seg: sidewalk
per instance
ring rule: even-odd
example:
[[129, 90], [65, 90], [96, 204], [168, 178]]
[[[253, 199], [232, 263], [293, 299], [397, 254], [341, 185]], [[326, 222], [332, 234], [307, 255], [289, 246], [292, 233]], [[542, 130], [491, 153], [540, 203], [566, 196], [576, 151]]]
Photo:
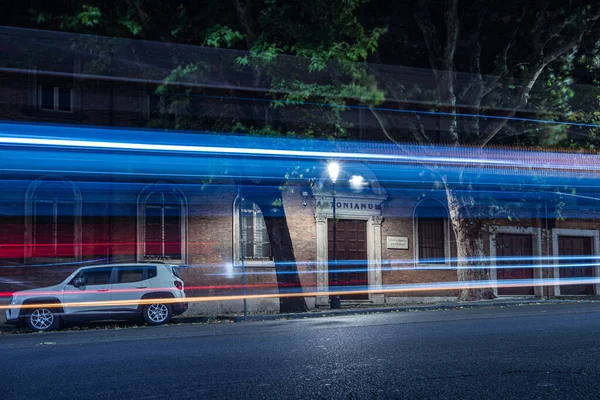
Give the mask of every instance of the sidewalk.
[[244, 322], [275, 320], [298, 319], [367, 314], [378, 313], [433, 311], [475, 308], [494, 307], [529, 306], [543, 304], [563, 304], [600, 302], [600, 299], [553, 299], [549, 300], [539, 299], [496, 299], [468, 302], [445, 302], [422, 304], [398, 305], [375, 305], [371, 304], [344, 306], [340, 309], [336, 310], [321, 308], [302, 313], [249, 313], [245, 316], [239, 313], [210, 316], [192, 315], [183, 315], [173, 318], [173, 322], [188, 323], [207, 322], [213, 320], [223, 320], [237, 323]]
[[[536, 299], [496, 299], [468, 302], [444, 302], [425, 304], [393, 305], [380, 305], [366, 304], [342, 306], [341, 310], [333, 310], [326, 308], [315, 309], [304, 313], [249, 313], [245, 316], [241, 314], [203, 315], [182, 315], [173, 317], [172, 323], [179, 324], [204, 323], [215, 323], [222, 322], [237, 323], [263, 321], [330, 317], [379, 313], [436, 311], [496, 307], [532, 306], [546, 304], [598, 303], [600, 299], [554, 299], [550, 300]], [[114, 327], [120, 327], [139, 326], [139, 324], [128, 322], [118, 322], [116, 326], [114, 322], [92, 322], [87, 324], [78, 325], [76, 330], [99, 329], [110, 329]], [[19, 328], [5, 324], [4, 312], [0, 317], [0, 333], [13, 333], [28, 332], [27, 328]]]

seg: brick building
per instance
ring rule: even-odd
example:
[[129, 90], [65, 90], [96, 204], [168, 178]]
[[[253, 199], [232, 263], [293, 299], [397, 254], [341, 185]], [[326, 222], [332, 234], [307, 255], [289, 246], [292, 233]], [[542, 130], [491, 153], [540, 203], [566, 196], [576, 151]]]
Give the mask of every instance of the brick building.
[[[353, 293], [342, 296], [342, 301], [381, 303], [451, 300], [458, 296], [456, 265], [457, 248], [444, 194], [420, 164], [367, 162], [359, 156], [344, 159], [336, 188], [329, 181], [324, 157], [311, 156], [301, 162], [287, 158], [263, 159], [209, 154], [197, 157], [158, 151], [117, 149], [117, 142], [191, 144], [216, 147], [232, 138], [135, 130], [150, 125], [160, 97], [155, 90], [173, 69], [171, 64], [143, 63], [127, 54], [144, 52], [146, 61], [154, 54], [186, 54], [189, 48], [143, 43], [132, 46], [96, 38], [9, 28], [1, 28], [0, 46], [14, 56], [2, 61], [0, 73], [0, 115], [3, 135], [106, 141], [114, 144], [112, 148], [79, 150], [55, 147], [1, 146], [2, 182], [0, 259], [5, 263], [0, 282], [5, 291], [45, 285], [63, 278], [70, 271], [85, 263], [160, 261], [188, 265], [183, 274], [189, 295], [208, 297], [242, 294], [244, 280], [247, 295], [277, 294], [276, 268], [263, 214], [267, 210], [252, 201], [263, 186], [277, 186], [284, 173], [300, 165], [307, 171], [304, 177], [289, 179], [281, 198], [298, 267], [298, 274], [310, 308], [329, 305], [327, 292], [334, 283], [329, 266], [333, 256], [333, 194], [336, 206], [337, 257], [342, 271], [337, 276], [340, 285]], [[543, 286], [540, 280], [600, 276], [593, 259], [600, 252], [597, 202], [591, 158], [581, 155], [575, 160], [566, 153], [552, 155], [551, 165], [581, 165], [585, 173], [547, 172], [548, 182], [528, 190], [512, 222], [504, 217], [491, 224], [484, 249], [490, 258], [481, 262], [492, 267], [492, 281], [500, 282], [495, 289], [500, 296], [597, 295], [598, 284], [565, 285], [555, 280]], [[243, 302], [238, 298], [194, 303], [191, 308], [198, 312], [240, 311]], [[553, 188], [576, 182], [582, 195], [568, 197], [561, 209], [564, 220], [556, 220]], [[489, 178], [478, 190], [499, 191], [516, 173], [484, 169]], [[278, 298], [255, 296], [248, 301], [249, 310], [278, 311]], [[202, 109], [210, 116], [212, 96], [218, 91], [211, 77], [192, 83], [209, 93]], [[541, 160], [546, 156], [533, 152], [519, 154], [490, 150], [486, 157]], [[238, 55], [208, 49], [214, 66]], [[360, 135], [367, 135], [371, 122], [358, 112], [348, 117], [362, 121]], [[98, 57], [98, 50], [111, 45], [111, 58]], [[247, 90], [242, 72], [235, 93]], [[389, 148], [373, 144], [373, 151], [388, 155]], [[317, 149], [336, 149], [330, 144], [316, 143]], [[469, 167], [448, 167], [454, 174]], [[174, 121], [182, 115], [176, 108], [171, 114]], [[93, 47], [93, 58], [82, 49]], [[466, 149], [463, 154], [471, 157], [476, 151]]]

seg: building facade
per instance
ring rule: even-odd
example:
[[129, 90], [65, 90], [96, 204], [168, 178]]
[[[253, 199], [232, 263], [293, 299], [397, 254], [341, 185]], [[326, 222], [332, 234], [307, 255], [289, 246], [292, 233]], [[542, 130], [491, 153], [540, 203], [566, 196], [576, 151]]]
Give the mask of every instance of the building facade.
[[[243, 306], [242, 294], [248, 295], [249, 311], [279, 311], [277, 268], [264, 214], [268, 210], [254, 202], [248, 186], [261, 187], [260, 179], [242, 184], [232, 176], [215, 176], [214, 159], [206, 161], [201, 173], [197, 161], [153, 155], [100, 155], [65, 152], [51, 154], [4, 147], [2, 155], [0, 258], [4, 264], [0, 284], [5, 292], [57, 283], [81, 264], [160, 261], [188, 266], [182, 272], [188, 296], [207, 298], [191, 304], [192, 313], [239, 312]], [[329, 291], [342, 291], [342, 302], [382, 304], [455, 300], [459, 293], [457, 274], [457, 244], [449, 218], [447, 201], [433, 180], [422, 177], [423, 168], [406, 170], [414, 178], [395, 181], [389, 173], [363, 162], [344, 162], [337, 186], [331, 184], [322, 161], [315, 164], [314, 180], [291, 179], [280, 194], [297, 266], [297, 272], [309, 308], [329, 307]], [[600, 271], [594, 260], [600, 253], [597, 201], [593, 192], [566, 201], [559, 219], [544, 201], [531, 200], [520, 208], [518, 219], [496, 218], [485, 234], [485, 260], [480, 263], [491, 270], [491, 282], [497, 295], [525, 297], [595, 296], [600, 287], [593, 279], [600, 276]], [[104, 79], [84, 70], [89, 64], [66, 52], [49, 70], [48, 60], [30, 60], [17, 66], [4, 65], [0, 77], [0, 118], [9, 126], [26, 126], [30, 133], [47, 124], [58, 132], [67, 132], [66, 125], [135, 128], [147, 127], [159, 99], [154, 94], [154, 86], [130, 80]], [[12, 31], [2, 35], [2, 46], [10, 50], [12, 37], [26, 33]], [[35, 166], [35, 161], [43, 158], [45, 163]], [[68, 162], [71, 168], [57, 167]], [[334, 243], [334, 203], [336, 215]]]

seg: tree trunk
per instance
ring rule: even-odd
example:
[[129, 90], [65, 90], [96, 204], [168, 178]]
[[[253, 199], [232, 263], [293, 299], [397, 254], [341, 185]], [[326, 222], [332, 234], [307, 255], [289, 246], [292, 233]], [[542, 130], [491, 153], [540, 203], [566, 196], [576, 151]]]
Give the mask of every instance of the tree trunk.
[[473, 287], [476, 286], [488, 286], [491, 281], [490, 269], [485, 264], [486, 257], [484, 245], [484, 234], [487, 223], [477, 216], [476, 203], [472, 195], [468, 194], [460, 194], [456, 192], [446, 184], [446, 189], [450, 219], [457, 243], [457, 281], [464, 285], [460, 292], [458, 301], [470, 301], [496, 298], [492, 287]]
[[299, 312], [304, 312], [309, 311], [303, 296], [288, 296], [289, 294], [302, 293], [302, 287], [298, 272], [295, 255], [284, 208], [281, 201], [281, 193], [278, 189], [276, 195], [272, 196], [265, 196], [263, 192], [258, 198], [251, 199], [261, 208], [263, 214], [270, 242], [273, 259], [275, 263], [279, 294], [280, 294], [280, 312], [284, 313]]

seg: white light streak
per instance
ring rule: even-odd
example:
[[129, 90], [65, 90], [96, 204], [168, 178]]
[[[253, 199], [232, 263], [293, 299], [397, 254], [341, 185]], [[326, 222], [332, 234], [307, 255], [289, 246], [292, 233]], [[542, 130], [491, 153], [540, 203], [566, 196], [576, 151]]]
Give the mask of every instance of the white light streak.
[[350, 159], [366, 159], [387, 161], [407, 161], [451, 163], [471, 163], [501, 165], [516, 165], [512, 162], [499, 160], [481, 160], [466, 158], [440, 157], [410, 156], [387, 154], [357, 153], [312, 151], [276, 149], [207, 146], [158, 144], [100, 141], [91, 141], [64, 139], [50, 139], [15, 137], [0, 137], [0, 144], [15, 145], [48, 146], [55, 146], [71, 148], [85, 148], [119, 150], [134, 150], [168, 152], [196, 153], [205, 154], [227, 154], [290, 157], [325, 158]]

